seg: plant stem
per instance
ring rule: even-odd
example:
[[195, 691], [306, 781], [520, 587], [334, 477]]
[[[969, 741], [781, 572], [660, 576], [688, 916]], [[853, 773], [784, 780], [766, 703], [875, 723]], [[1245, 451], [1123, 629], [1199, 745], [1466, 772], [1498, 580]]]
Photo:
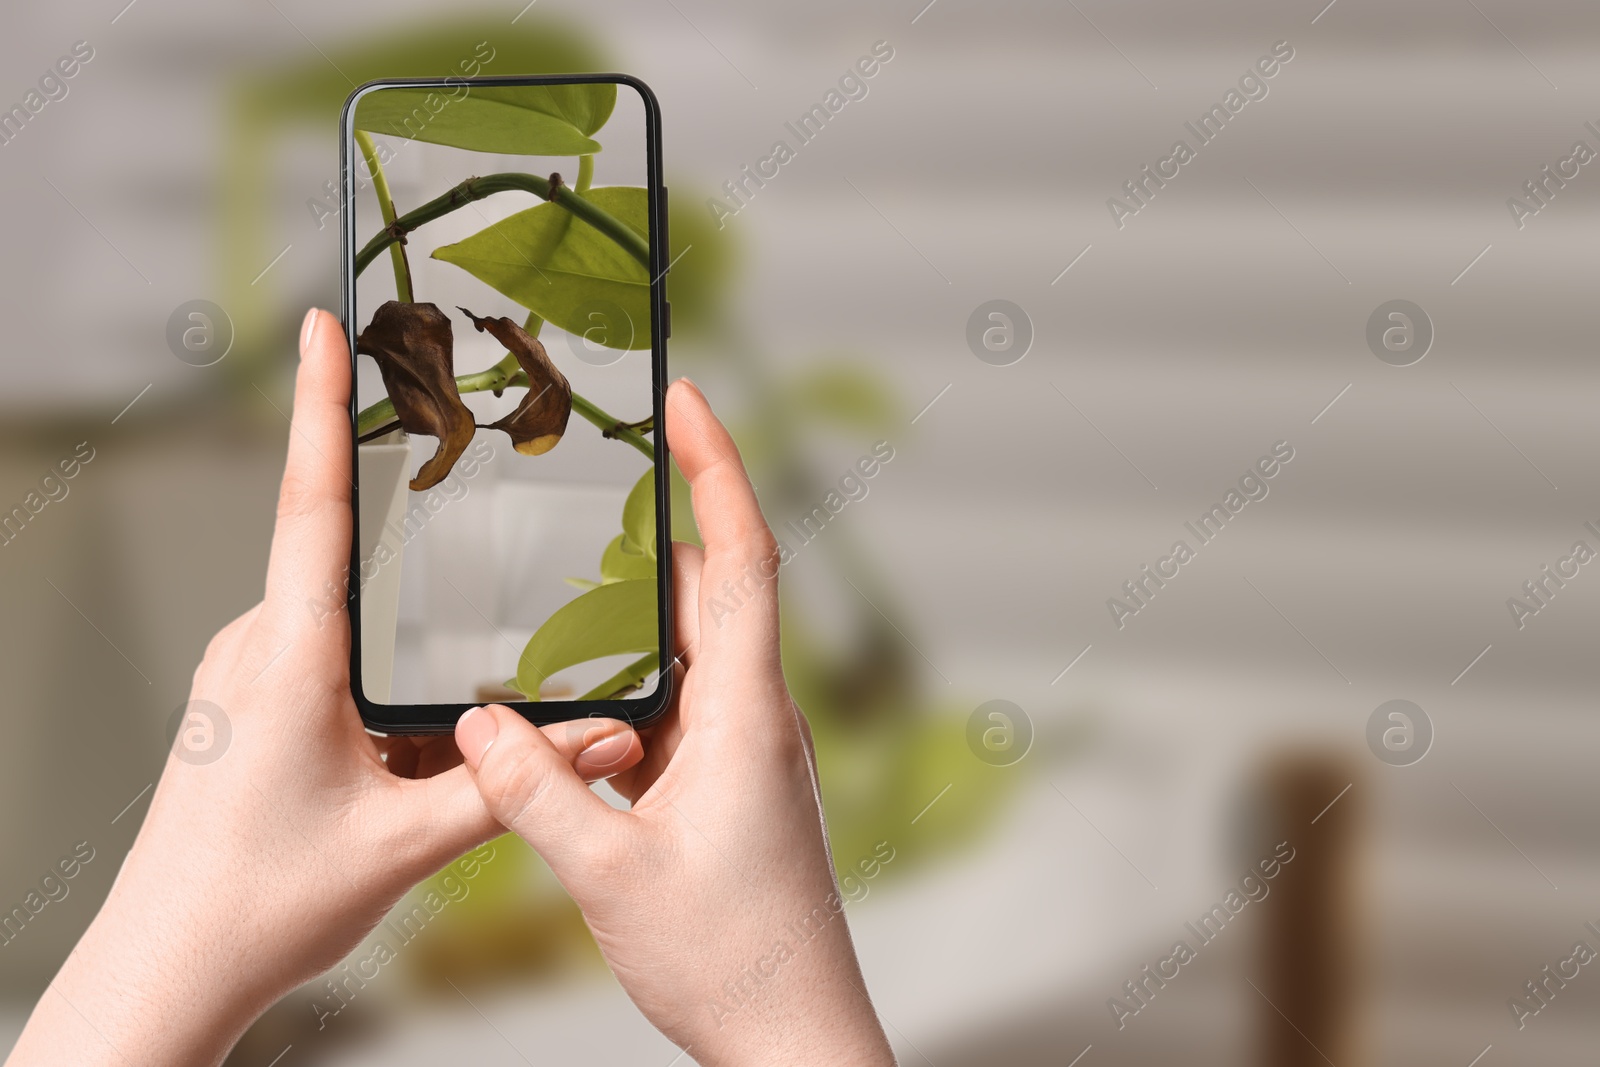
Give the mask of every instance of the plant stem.
[[[598, 407], [579, 394], [572, 393], [572, 410], [600, 429], [604, 436], [628, 443], [653, 461], [656, 455], [652, 443], [636, 430]], [[527, 387], [527, 376], [518, 368], [509, 371], [503, 361], [489, 369], [455, 378], [458, 392], [462, 394], [521, 386]], [[367, 440], [391, 429], [398, 422], [391, 398], [384, 398], [358, 414], [357, 425], [358, 441]]]
[[627, 442], [652, 460], [656, 457], [654, 447], [640, 432], [610, 415], [577, 393], [573, 393], [572, 398], [573, 410], [602, 430], [603, 436]]
[[[625, 441], [653, 461], [655, 453], [652, 443], [639, 432], [641, 426], [653, 424], [653, 416], [634, 424], [620, 421], [575, 392], [572, 396], [572, 406], [581, 416], [602, 430], [603, 436]], [[490, 369], [472, 374], [457, 376], [455, 380], [458, 392], [499, 391], [512, 386], [528, 387], [529, 382], [513, 354], [509, 352]], [[391, 399], [386, 397], [359, 413], [357, 421], [358, 443], [386, 433], [398, 420]], [[531, 311], [524, 322], [524, 331], [536, 336], [539, 317]]]
[[579, 170], [574, 186], [574, 191], [580, 194], [587, 193], [592, 183], [594, 167], [594, 158], [592, 154], [584, 154], [579, 157]]
[[[366, 131], [356, 130], [354, 136], [368, 167], [377, 201], [386, 227], [393, 227], [396, 222], [396, 213], [391, 192], [377, 155], [374, 143]], [[390, 247], [395, 276], [397, 299], [403, 303], [414, 303], [413, 289], [410, 270], [403, 243], [396, 241]]]
[[609, 679], [580, 697], [579, 700], [587, 700], [613, 698], [640, 687], [651, 672], [657, 668], [660, 656], [659, 652], [650, 652], [622, 669]]
[[[396, 247], [400, 237], [471, 202], [502, 191], [519, 190], [531, 192], [550, 202], [557, 203], [608, 236], [649, 270], [649, 243], [628, 226], [568, 188], [536, 175], [501, 173], [479, 178], [470, 178], [435, 199], [396, 219], [386, 214], [387, 229], [373, 237], [356, 257], [355, 272], [358, 276], [385, 247]], [[634, 428], [601, 409], [575, 392], [572, 397], [573, 410], [599, 428], [606, 437], [625, 441], [653, 461], [656, 453], [652, 443]], [[456, 377], [457, 392], [498, 391], [517, 384], [526, 386], [528, 381], [509, 352], [499, 363], [485, 371]], [[398, 419], [391, 400], [384, 398], [359, 413], [357, 421], [357, 441], [366, 440], [384, 431]], [[579, 159], [578, 183], [583, 184], [592, 178], [593, 163], [591, 155]]]
[[386, 397], [360, 412], [357, 418], [357, 444], [364, 443], [372, 438], [395, 429], [398, 425], [397, 415], [392, 400]]
[[[515, 365], [513, 356], [512, 366], [507, 368], [504, 361], [486, 370], [455, 377], [458, 393], [503, 390], [520, 371]], [[365, 440], [391, 429], [397, 424], [398, 418], [391, 398], [385, 397], [360, 412], [357, 418], [357, 430], [358, 440]]]
[[401, 216], [370, 240], [355, 257], [354, 272], [358, 276], [383, 249], [394, 244], [404, 235], [469, 203], [499, 192], [517, 190], [529, 192], [549, 202], [558, 204], [608, 237], [649, 271], [651, 267], [649, 242], [626, 224], [563, 184], [552, 184], [548, 178], [530, 174], [498, 173], [465, 180], [444, 194]]

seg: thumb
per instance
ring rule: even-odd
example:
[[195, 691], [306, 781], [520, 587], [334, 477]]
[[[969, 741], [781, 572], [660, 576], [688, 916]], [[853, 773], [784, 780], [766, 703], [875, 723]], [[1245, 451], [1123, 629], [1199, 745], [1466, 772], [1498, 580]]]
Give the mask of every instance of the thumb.
[[545, 734], [511, 709], [496, 704], [470, 710], [457, 722], [455, 739], [489, 814], [528, 842], [559, 875], [585, 862], [623, 832], [627, 815], [613, 808], [593, 792]]

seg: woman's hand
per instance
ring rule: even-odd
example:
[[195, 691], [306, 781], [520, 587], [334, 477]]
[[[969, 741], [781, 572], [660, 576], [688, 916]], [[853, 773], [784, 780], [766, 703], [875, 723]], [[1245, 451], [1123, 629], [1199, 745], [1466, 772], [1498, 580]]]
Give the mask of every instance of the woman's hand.
[[675, 626], [681, 672], [675, 710], [648, 730], [644, 761], [610, 780], [632, 803], [631, 812], [613, 809], [591, 791], [550, 739], [504, 706], [472, 710], [457, 723], [456, 740], [491, 812], [539, 851], [580, 907], [613, 972], [652, 1023], [704, 1065], [893, 1064], [893, 1056], [870, 1003], [846, 924], [823, 822], [809, 728], [787, 689], [780, 662], [777, 591], [778, 551], [733, 442], [696, 387], [681, 380], [667, 394], [666, 429], [672, 452], [690, 485], [704, 548], [674, 544]]
[[[268, 1005], [348, 954], [409, 888], [470, 848], [503, 831], [483, 804], [451, 738], [375, 738], [365, 732], [349, 690], [349, 624], [342, 603], [330, 607], [328, 589], [345, 589], [351, 541], [349, 359], [345, 338], [335, 317], [313, 310], [304, 323], [291, 433], [263, 602], [227, 626], [212, 640], [193, 680], [193, 707], [227, 723], [212, 734], [221, 753], [202, 763], [180, 745], [169, 758], [140, 833], [101, 911], [36, 1008], [8, 1064], [215, 1064]], [[621, 721], [585, 720], [582, 732], [553, 726], [542, 750], [574, 784], [634, 765], [641, 753], [639, 738]]]

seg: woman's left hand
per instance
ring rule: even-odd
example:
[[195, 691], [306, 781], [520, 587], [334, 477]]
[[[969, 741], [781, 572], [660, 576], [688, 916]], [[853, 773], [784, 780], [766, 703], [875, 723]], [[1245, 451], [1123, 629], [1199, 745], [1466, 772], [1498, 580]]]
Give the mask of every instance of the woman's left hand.
[[[335, 317], [314, 309], [303, 324], [295, 403], [264, 601], [216, 634], [195, 674], [187, 726], [210, 748], [174, 745], [140, 833], [99, 915], [41, 999], [8, 1064], [218, 1064], [252, 1020], [291, 989], [325, 971], [355, 947], [409, 888], [467, 850], [505, 830], [486, 810], [451, 736], [378, 738], [366, 733], [349, 689], [350, 630], [343, 600], [351, 545], [351, 370], [345, 337]], [[544, 730], [577, 773], [591, 780], [631, 767], [643, 753], [638, 736], [621, 721], [588, 719]]]

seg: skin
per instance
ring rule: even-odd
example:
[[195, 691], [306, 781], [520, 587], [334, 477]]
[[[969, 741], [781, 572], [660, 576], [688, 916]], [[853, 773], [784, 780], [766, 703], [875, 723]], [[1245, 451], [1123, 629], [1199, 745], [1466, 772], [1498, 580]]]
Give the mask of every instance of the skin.
[[[680, 379], [666, 394], [666, 431], [673, 456], [689, 484], [704, 549], [678, 542], [673, 550], [679, 671], [676, 705], [666, 719], [646, 731], [645, 758], [610, 781], [631, 803], [631, 811], [613, 809], [586, 787], [549, 739], [502, 705], [472, 710], [457, 725], [456, 740], [491, 813], [539, 851], [580, 907], [612, 970], [647, 1019], [703, 1065], [894, 1064], [893, 1056], [867, 995], [844, 915], [827, 843], [809, 727], [786, 687], [778, 649], [777, 550], [733, 441], [695, 385]], [[746, 590], [730, 615], [725, 580]]]
[[[170, 755], [141, 830], [102, 908], [37, 1005], [6, 1064], [215, 1065], [269, 1005], [341, 961], [413, 885], [509, 826], [532, 841], [578, 900], [619, 979], [653, 1022], [704, 1064], [892, 1063], [840, 915], [753, 1002], [715, 1025], [704, 1007], [712, 979], [760, 960], [778, 929], [836, 890], [827, 852], [808, 733], [784, 686], [778, 658], [775, 591], [769, 588], [700, 645], [699, 577], [719, 585], [723, 571], [771, 543], [732, 445], [697, 390], [675, 384], [669, 396], [668, 438], [693, 486], [707, 551], [674, 546], [685, 672], [677, 705], [644, 741], [621, 721], [592, 720], [537, 729], [502, 706], [470, 713], [453, 738], [377, 738], [365, 732], [349, 692], [349, 628], [343, 610], [327, 611], [327, 584], [345, 582], [351, 533], [348, 347], [336, 318], [313, 309], [303, 326], [293, 421], [263, 602], [217, 633], [196, 672], [190, 697], [220, 707], [230, 736], [211, 763]], [[637, 805], [617, 822], [585, 782], [606, 777]]]

